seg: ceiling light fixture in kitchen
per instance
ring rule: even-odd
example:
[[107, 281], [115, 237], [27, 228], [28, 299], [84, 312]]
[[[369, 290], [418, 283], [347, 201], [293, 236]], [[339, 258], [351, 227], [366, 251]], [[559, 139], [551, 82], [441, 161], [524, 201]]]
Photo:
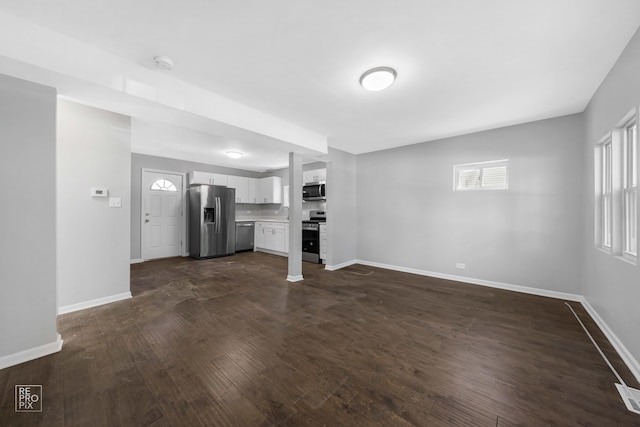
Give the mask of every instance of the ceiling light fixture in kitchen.
[[165, 71], [170, 71], [172, 70], [174, 65], [172, 59], [166, 56], [155, 56], [153, 59], [156, 67], [160, 70]]
[[243, 154], [242, 152], [234, 151], [227, 151], [226, 154], [230, 157], [235, 159], [239, 158], [243, 156]]
[[366, 89], [370, 91], [379, 91], [387, 88], [393, 83], [397, 76], [397, 72], [393, 68], [387, 67], [377, 67], [369, 70], [362, 74], [360, 78], [360, 84]]

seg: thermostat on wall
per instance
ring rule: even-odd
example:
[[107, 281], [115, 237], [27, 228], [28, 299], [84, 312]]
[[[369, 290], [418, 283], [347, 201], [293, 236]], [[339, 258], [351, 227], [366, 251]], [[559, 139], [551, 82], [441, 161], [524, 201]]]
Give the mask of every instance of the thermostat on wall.
[[92, 187], [91, 190], [91, 196], [94, 197], [107, 197], [108, 193], [108, 192], [107, 188], [101, 187]]

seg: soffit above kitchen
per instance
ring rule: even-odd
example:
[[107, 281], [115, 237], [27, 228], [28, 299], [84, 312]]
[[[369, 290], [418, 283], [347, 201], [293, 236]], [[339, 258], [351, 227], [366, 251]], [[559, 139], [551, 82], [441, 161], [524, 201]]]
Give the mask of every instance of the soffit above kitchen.
[[[117, 0], [0, 0], [0, 11], [85, 44], [130, 66], [152, 71], [154, 55], [167, 55], [176, 66], [164, 74], [208, 95], [220, 97], [291, 126], [288, 143], [294, 139], [311, 141], [310, 151], [322, 152], [323, 137], [333, 147], [357, 154], [584, 111], [586, 105], [640, 24], [640, 3], [636, 0], [551, 0], [517, 1], [510, 0], [322, 1], [303, 0], [206, 2], [191, 0], [175, 2], [151, 0], [131, 1]], [[398, 77], [392, 86], [382, 92], [367, 92], [359, 83], [360, 76], [368, 69], [383, 66], [394, 67]], [[64, 54], [53, 40], [42, 39], [37, 42], [49, 51]], [[1, 54], [9, 57], [6, 37]], [[22, 64], [28, 60], [11, 57]], [[72, 96], [81, 100], [81, 92]]]

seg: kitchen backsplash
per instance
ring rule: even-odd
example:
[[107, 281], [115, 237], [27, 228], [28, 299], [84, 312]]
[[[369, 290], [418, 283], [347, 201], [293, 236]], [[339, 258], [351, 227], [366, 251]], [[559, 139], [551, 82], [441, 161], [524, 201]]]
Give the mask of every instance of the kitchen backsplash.
[[[278, 204], [266, 205], [240, 204], [236, 204], [236, 218], [259, 219], [287, 219], [289, 214], [289, 208], [283, 206]], [[326, 201], [308, 201], [303, 203], [303, 219], [308, 219], [311, 210], [326, 210]]]

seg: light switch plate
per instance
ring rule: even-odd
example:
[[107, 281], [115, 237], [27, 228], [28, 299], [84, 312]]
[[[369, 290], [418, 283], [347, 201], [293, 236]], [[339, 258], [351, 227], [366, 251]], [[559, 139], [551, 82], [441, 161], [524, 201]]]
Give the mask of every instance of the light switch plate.
[[122, 205], [121, 198], [119, 197], [110, 197], [109, 200], [109, 207], [114, 208], [120, 208]]

